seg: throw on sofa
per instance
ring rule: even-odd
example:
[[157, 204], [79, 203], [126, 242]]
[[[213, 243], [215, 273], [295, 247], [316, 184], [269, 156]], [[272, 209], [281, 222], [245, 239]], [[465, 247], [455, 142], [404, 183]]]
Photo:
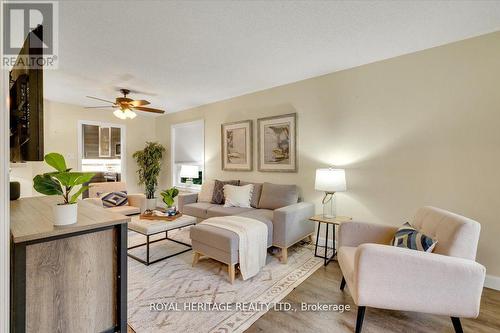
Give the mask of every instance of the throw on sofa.
[[[225, 207], [221, 204], [216, 204], [208, 201], [198, 202], [198, 194], [192, 194], [180, 195], [178, 201], [178, 208], [182, 213], [196, 217], [202, 220], [212, 217], [238, 215], [256, 219], [265, 223], [268, 228], [268, 245], [277, 247], [281, 249], [281, 261], [286, 264], [288, 255], [287, 248], [314, 233], [315, 225], [308, 220], [314, 213], [314, 204], [298, 201], [298, 190], [296, 185], [281, 185], [269, 183], [255, 183], [251, 201], [251, 207]], [[220, 229], [210, 226], [204, 226], [205, 231], [210, 232], [212, 237], [204, 237], [203, 241], [208, 244], [201, 244], [207, 247], [218, 248], [218, 244]], [[242, 185], [251, 183], [238, 182]]]

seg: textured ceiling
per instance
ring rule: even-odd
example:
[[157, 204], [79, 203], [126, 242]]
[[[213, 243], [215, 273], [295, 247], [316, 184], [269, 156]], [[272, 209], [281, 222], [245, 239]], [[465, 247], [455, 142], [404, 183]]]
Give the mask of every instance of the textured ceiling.
[[92, 107], [101, 103], [85, 98], [86, 94], [108, 99], [116, 97], [117, 86], [149, 93], [130, 96], [150, 100], [153, 107], [165, 108], [172, 112], [384, 59], [448, 43], [500, 29], [500, 1], [386, 1], [362, 2], [346, 1], [310, 2], [272, 1], [233, 2], [223, 1], [184, 2], [116, 1], [61, 1], [59, 7], [59, 70], [46, 70], [44, 92], [47, 99]]

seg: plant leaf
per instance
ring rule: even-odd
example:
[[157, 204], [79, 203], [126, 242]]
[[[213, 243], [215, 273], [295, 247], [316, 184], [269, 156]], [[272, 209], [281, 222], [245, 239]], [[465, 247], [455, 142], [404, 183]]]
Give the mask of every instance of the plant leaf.
[[86, 190], [89, 189], [89, 186], [82, 186], [76, 193], [71, 196], [69, 203], [75, 203], [80, 195]]
[[63, 191], [60, 183], [54, 179], [48, 174], [39, 175], [35, 176], [33, 180], [34, 184], [34, 189], [38, 192], [42, 194], [49, 195], [63, 195]]
[[56, 169], [57, 171], [62, 172], [66, 172], [67, 168], [66, 163], [64, 158], [61, 154], [57, 153], [50, 153], [46, 155], [44, 159], [46, 163]]

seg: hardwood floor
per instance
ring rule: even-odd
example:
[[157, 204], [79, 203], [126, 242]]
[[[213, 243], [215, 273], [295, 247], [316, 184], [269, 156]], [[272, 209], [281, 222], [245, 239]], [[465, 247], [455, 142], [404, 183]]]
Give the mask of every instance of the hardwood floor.
[[[265, 332], [280, 333], [329, 332], [354, 332], [357, 308], [352, 301], [347, 286], [343, 293], [339, 289], [341, 278], [340, 270], [336, 262], [331, 262], [326, 268], [322, 267], [289, 294], [282, 302], [298, 303], [302, 302], [313, 303], [324, 303], [349, 304], [352, 310], [342, 313], [332, 312], [283, 312], [271, 310], [255, 322], [246, 332], [250, 333]], [[451, 320], [447, 317], [408, 312], [392, 311], [367, 308], [363, 328], [363, 333], [407, 332], [423, 333], [432, 332], [454, 332]], [[500, 332], [500, 292], [485, 288], [483, 292], [480, 316], [476, 319], [462, 319], [464, 332], [485, 333]], [[135, 333], [130, 327], [127, 333]]]

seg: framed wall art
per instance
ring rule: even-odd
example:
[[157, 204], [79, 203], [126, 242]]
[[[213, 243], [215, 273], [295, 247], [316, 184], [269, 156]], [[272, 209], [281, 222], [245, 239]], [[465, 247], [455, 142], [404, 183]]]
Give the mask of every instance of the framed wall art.
[[257, 119], [258, 133], [258, 170], [266, 172], [297, 172], [296, 145], [296, 113]]
[[223, 124], [221, 126], [221, 145], [222, 169], [226, 171], [251, 171], [253, 167], [252, 121], [250, 120], [236, 122]]

